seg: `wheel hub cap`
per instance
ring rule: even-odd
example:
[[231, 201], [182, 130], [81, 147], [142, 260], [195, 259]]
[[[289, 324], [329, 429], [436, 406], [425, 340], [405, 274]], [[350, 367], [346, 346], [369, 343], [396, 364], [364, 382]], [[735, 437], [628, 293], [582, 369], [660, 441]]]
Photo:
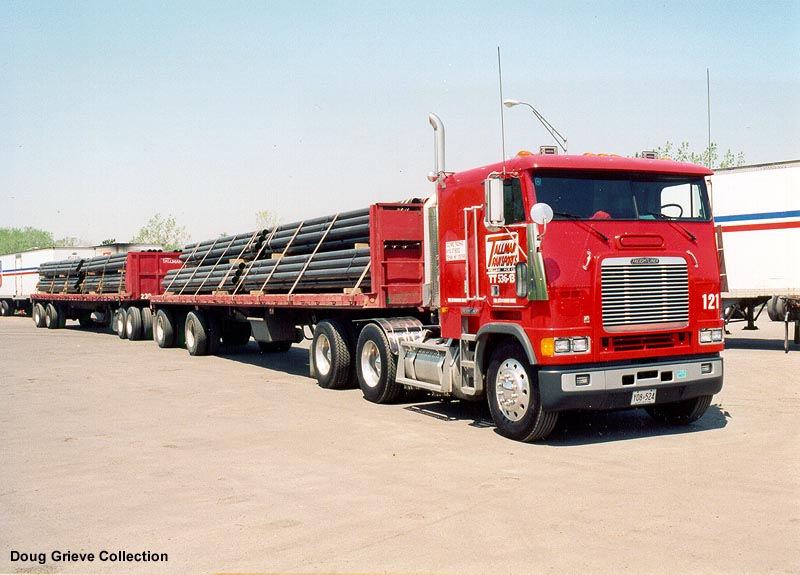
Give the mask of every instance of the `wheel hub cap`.
[[526, 371], [521, 363], [516, 360], [511, 359], [503, 362], [500, 367], [497, 376], [495, 393], [498, 405], [504, 416], [511, 421], [518, 421], [524, 417], [528, 410], [531, 396], [529, 379]]
[[361, 368], [363, 379], [365, 384], [372, 388], [376, 387], [380, 382], [382, 370], [382, 365], [380, 353], [376, 344], [371, 341], [367, 341], [362, 349], [361, 360]]
[[320, 334], [317, 341], [314, 358], [318, 373], [322, 375], [327, 375], [330, 371], [332, 363], [331, 345], [330, 341], [326, 335]]

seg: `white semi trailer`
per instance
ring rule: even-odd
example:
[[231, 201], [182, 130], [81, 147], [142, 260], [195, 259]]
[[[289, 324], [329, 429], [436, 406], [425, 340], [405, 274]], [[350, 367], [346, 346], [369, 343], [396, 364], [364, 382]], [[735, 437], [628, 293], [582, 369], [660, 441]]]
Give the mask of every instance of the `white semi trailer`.
[[737, 313], [747, 321], [746, 329], [755, 329], [754, 321], [765, 306], [771, 319], [786, 322], [786, 342], [788, 350], [789, 323], [794, 322], [794, 343], [800, 343], [800, 160], [717, 169], [711, 179], [711, 194], [721, 260], [723, 306], [726, 310], [726, 319], [732, 319]]
[[143, 251], [162, 248], [154, 244], [141, 244], [119, 243], [114, 244], [85, 247], [50, 247], [0, 255], [0, 315], [11, 315], [20, 310], [30, 314], [31, 308], [30, 295], [35, 292], [38, 279], [38, 268], [42, 263], [57, 260], [89, 258], [99, 255], [113, 254], [131, 251]]

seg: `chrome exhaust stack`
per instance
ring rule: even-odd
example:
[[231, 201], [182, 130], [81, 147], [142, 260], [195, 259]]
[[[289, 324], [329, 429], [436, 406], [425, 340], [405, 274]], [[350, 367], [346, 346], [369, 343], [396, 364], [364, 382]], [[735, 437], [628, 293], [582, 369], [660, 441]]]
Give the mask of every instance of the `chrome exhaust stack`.
[[428, 179], [432, 182], [444, 180], [445, 166], [445, 133], [444, 126], [440, 118], [435, 113], [429, 113], [429, 122], [433, 128], [434, 132], [435, 154], [435, 171], [428, 174]]

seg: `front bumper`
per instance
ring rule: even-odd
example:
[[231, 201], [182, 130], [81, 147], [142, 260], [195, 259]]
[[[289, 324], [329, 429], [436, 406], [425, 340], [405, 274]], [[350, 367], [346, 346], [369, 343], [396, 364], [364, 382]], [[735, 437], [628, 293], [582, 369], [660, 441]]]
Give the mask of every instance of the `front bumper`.
[[656, 404], [672, 403], [705, 395], [713, 395], [721, 391], [723, 379], [723, 361], [718, 353], [700, 358], [679, 359], [641, 364], [625, 364], [599, 367], [595, 365], [564, 368], [542, 366], [538, 372], [540, 396], [543, 409], [547, 411], [586, 410], [609, 410], [639, 407], [631, 404], [634, 391], [656, 389]]

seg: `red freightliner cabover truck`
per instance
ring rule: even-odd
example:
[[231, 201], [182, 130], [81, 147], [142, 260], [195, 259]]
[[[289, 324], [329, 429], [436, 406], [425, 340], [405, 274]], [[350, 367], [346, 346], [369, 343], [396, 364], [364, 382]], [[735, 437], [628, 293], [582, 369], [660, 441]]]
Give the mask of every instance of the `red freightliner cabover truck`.
[[[501, 163], [453, 174], [444, 170], [444, 131], [440, 119], [431, 114], [437, 142], [436, 193], [426, 201], [372, 205], [367, 214], [345, 214], [263, 231], [256, 245], [254, 235], [238, 253], [257, 252], [254, 258], [236, 259], [204, 267], [204, 256], [191, 274], [184, 268], [182, 289], [170, 287], [150, 301], [156, 313], [155, 337], [161, 347], [171, 347], [185, 334], [186, 346], [193, 355], [217, 352], [219, 342], [246, 343], [252, 334], [264, 350], [285, 351], [311, 328], [310, 368], [321, 387], [343, 388], [357, 381], [366, 399], [379, 403], [392, 402], [406, 386], [464, 400], [486, 400], [499, 433], [522, 442], [542, 439], [551, 432], [561, 411], [602, 410], [644, 407], [656, 419], [681, 425], [701, 417], [722, 385], [723, 324], [719, 307], [719, 273], [715, 238], [705, 179], [711, 172], [703, 167], [670, 161], [603, 156], [535, 155], [525, 153]], [[367, 222], [369, 247], [325, 248], [342, 225], [335, 222]], [[213, 279], [214, 291], [202, 293], [203, 275]], [[306, 249], [292, 249], [303, 236], [314, 239]], [[350, 289], [334, 289], [343, 278], [350, 280]], [[219, 253], [214, 243], [204, 247], [205, 253]]]
[[133, 251], [98, 256], [91, 258], [63, 260], [45, 263], [40, 266], [36, 293], [30, 295], [33, 306], [32, 316], [36, 326], [54, 329], [64, 327], [67, 320], [78, 320], [81, 326], [110, 325], [122, 339], [152, 339], [152, 317], [149, 305], [149, 297], [162, 292], [161, 284], [168, 270], [182, 267], [178, 252], [153, 251]]

